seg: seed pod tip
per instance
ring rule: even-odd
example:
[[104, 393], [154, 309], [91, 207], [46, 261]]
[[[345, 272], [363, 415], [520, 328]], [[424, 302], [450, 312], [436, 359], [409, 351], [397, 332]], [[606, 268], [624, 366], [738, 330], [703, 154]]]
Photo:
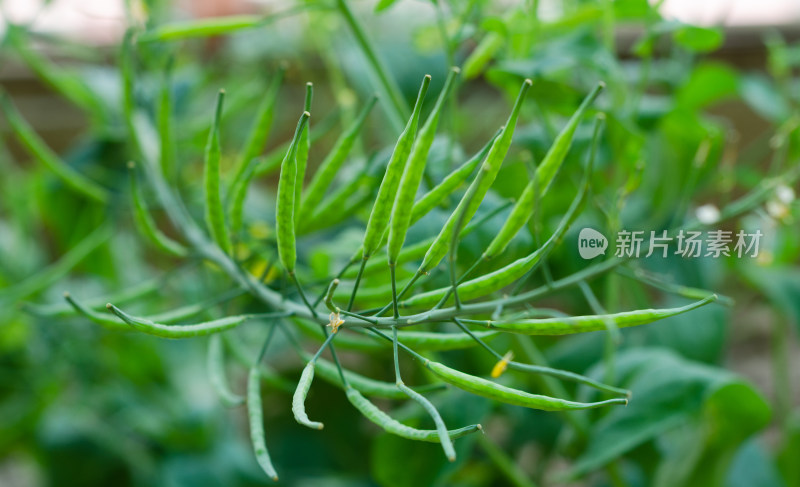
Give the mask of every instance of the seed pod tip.
[[65, 298], [69, 298], [70, 297], [70, 293], [67, 291], [66, 290], [63, 294], [64, 299]]
[[606, 85], [606, 83], [602, 80], [598, 82], [598, 87], [601, 89], [605, 89]]
[[532, 80], [530, 78], [526, 78], [524, 81], [524, 84], [531, 86], [532, 84]]
[[303, 113], [303, 117], [309, 118], [311, 115], [309, 111], [304, 111]]
[[425, 80], [431, 80], [431, 76], [430, 74], [426, 74], [424, 77]]
[[110, 310], [114, 307], [113, 306], [111, 303], [107, 303], [106, 306], [107, 309]]
[[134, 169], [135, 167], [135, 162], [133, 161], [128, 161], [127, 163], [127, 167], [130, 169]]
[[457, 74], [459, 74], [461, 72], [461, 68], [457, 66], [453, 66], [452, 68], [451, 66], [451, 71]]

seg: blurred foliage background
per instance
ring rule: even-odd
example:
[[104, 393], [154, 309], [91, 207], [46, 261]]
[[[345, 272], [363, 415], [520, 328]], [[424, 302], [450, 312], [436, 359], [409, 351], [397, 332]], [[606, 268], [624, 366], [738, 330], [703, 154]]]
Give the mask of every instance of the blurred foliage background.
[[[430, 72], [437, 93], [451, 64], [462, 66], [463, 80], [442, 121], [424, 179], [428, 187], [481, 147], [503, 122], [523, 77], [534, 80], [511, 151], [482, 211], [487, 214], [518, 195], [563, 124], [598, 79], [609, 86], [596, 107], [607, 114], [607, 125], [592, 185], [591, 205], [533, 283], [570, 275], [586, 267], [573, 246], [579, 228], [659, 230], [682, 225], [704, 211], [722, 209], [776, 177], [795, 174], [800, 160], [800, 46], [797, 29], [698, 27], [665, 18], [645, 0], [530, 2], [381, 0], [349, 2], [397, 87], [396, 97], [381, 84], [335, 0], [280, 3], [128, 1], [122, 23], [138, 27], [136, 104], [154, 117], [169, 64], [179, 191], [199, 222], [202, 156], [215, 94], [222, 87], [229, 94], [223, 118], [223, 166], [230, 169], [260, 98], [282, 64], [287, 67], [271, 135], [245, 209], [251, 241], [249, 265], [258, 274], [270, 254], [278, 161], [293, 130], [307, 80], [316, 86], [309, 174], [373, 93], [381, 97], [339, 181], [346, 210], [320, 223], [301, 241], [305, 277], [322, 288], [357, 248], [382, 166], [399, 125], [391, 103], [411, 106], [422, 74]], [[105, 44], [71, 39], [7, 17], [0, 47], [0, 83], [24, 117], [66, 164], [102, 185], [111, 195], [103, 205], [71, 190], [25, 151], [1, 120], [0, 163], [0, 484], [14, 486], [183, 485], [262, 485], [269, 482], [256, 465], [248, 442], [245, 410], [224, 408], [209, 384], [205, 362], [207, 339], [173, 341], [106, 330], [73, 313], [61, 297], [64, 290], [102, 306], [110, 294], [136, 294], [132, 310], [150, 314], [223, 294], [230, 286], [212, 267], [193, 257], [178, 261], [146, 245], [134, 229], [129, 202], [127, 161], [134, 157], [124, 126], [118, 44], [122, 29]], [[787, 179], [780, 192], [765, 192], [745, 215], [719, 225], [726, 229], [759, 229], [763, 234], [759, 258], [640, 259], [639, 267], [670, 282], [712, 290], [735, 299], [732, 307], [716, 304], [648, 326], [624, 331], [618, 344], [601, 332], [555, 339], [499, 337], [491, 343], [529, 361], [596, 376], [633, 390], [631, 405], [565, 416], [502, 405], [453, 389], [430, 395], [449, 423], [482, 423], [486, 433], [458, 440], [458, 461], [448, 464], [437, 445], [414, 443], [378, 432], [349, 405], [339, 389], [317, 380], [308, 407], [327, 423], [322, 434], [301, 428], [291, 417], [291, 393], [302, 366], [285, 338], [272, 345], [266, 360], [275, 373], [265, 383], [265, 419], [269, 448], [285, 485], [319, 486], [362, 485], [800, 486], [800, 347], [800, 231], [795, 179]], [[550, 234], [571, 201], [591, 134], [586, 122], [537, 216], [500, 259], [506, 264]], [[680, 305], [685, 301], [616, 272], [592, 280], [591, 287], [607, 311]], [[349, 352], [343, 362], [367, 376], [390, 381], [390, 354]], [[233, 16], [242, 21], [225, 31], [170, 37], [170, 28], [198, 17]], [[580, 289], [569, 289], [530, 304], [576, 314], [594, 312]], [[504, 220], [495, 216], [465, 239], [459, 256], [467, 263], [478, 257]], [[479, 349], [440, 353], [447, 361], [486, 375], [495, 361]], [[587, 400], [589, 391], [535, 377], [508, 379], [533, 391], [554, 390]], [[252, 359], [265, 328], [256, 325], [237, 330], [232, 340], [245, 361]], [[453, 208], [436, 209], [411, 229], [410, 243], [434, 235]], [[428, 420], [415, 405], [386, 401], [397, 417], [418, 425]], [[257, 306], [245, 296], [204, 311], [207, 318]], [[243, 389], [246, 369], [230, 367], [234, 389]], [[364, 285], [379, 290], [389, 281], [374, 275]], [[405, 373], [417, 383], [428, 380], [419, 367]], [[431, 289], [449, 282], [442, 272], [430, 280]]]

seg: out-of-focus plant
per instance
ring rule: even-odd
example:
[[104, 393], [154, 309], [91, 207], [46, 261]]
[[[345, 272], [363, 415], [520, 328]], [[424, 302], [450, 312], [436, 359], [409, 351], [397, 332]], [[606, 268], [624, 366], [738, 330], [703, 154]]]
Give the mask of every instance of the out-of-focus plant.
[[[121, 247], [111, 229], [127, 228], [120, 207], [129, 208], [151, 262], [192, 271], [171, 296], [150, 300], [160, 282], [119, 279], [123, 292], [89, 300], [71, 288], [64, 304], [25, 305], [30, 314], [53, 322], [77, 315], [111, 330], [114, 342], [126, 342], [129, 330], [169, 338], [207, 337], [207, 382], [227, 407], [245, 406], [255, 459], [267, 475], [275, 480], [282, 466], [270, 460], [279, 442], [264, 415], [276, 401], [262, 404], [262, 382], [295, 393], [287, 402], [298, 424], [320, 430], [340, 413], [312, 401], [315, 375], [338, 387], [359, 414], [394, 436], [439, 444], [448, 461], [467, 462], [463, 454], [475, 441], [511, 484], [530, 485], [528, 475], [488, 438], [476, 434], [489, 419], [517, 424], [508, 443], [519, 446], [535, 440], [544, 460], [532, 477], [550, 482], [554, 473], [545, 460], [557, 455], [571, 458], [570, 469], [555, 476], [578, 478], [602, 470], [613, 484], [724, 485], [733, 467], [756, 458], [741, 444], [769, 422], [770, 408], [757, 390], [718, 365], [726, 314], [713, 291], [725, 270], [710, 258], [688, 263], [673, 256], [660, 261], [608, 256], [587, 266], [566, 243], [575, 241], [575, 226], [601, 227], [608, 236], [626, 228], [668, 233], [726, 224], [758, 229], [765, 207], [774, 222], [792, 219], [799, 120], [787, 46], [771, 40], [771, 78], [742, 75], [721, 64], [693, 59], [721, 44], [721, 32], [665, 21], [645, 2], [574, 3], [557, 22], [539, 19], [537, 1], [500, 13], [488, 2], [432, 3], [435, 22], [416, 31], [417, 41], [463, 69], [434, 65], [409, 69], [407, 84], [383, 53], [349, 1], [298, 4], [276, 14], [173, 23], [156, 15], [129, 28], [118, 51], [115, 95], [94, 89], [80, 75], [60, 69], [30, 48], [23, 28], [10, 28], [6, 44], [50, 86], [88, 114], [101, 152], [88, 167], [74, 167], [52, 151], [4, 94], [0, 102], [9, 127], [31, 158], [52, 174], [75, 213], [59, 212], [67, 220], [85, 207], [84, 227], [95, 224], [52, 265], [0, 291], [0, 304], [24, 302], [49, 290], [96, 250], [108, 246], [107, 266], [97, 266], [111, 281], [137, 264], [147, 276], [147, 260]], [[342, 107], [343, 130], [329, 141], [330, 119], [316, 115], [322, 83], [304, 84], [302, 59], [279, 62], [251, 87], [212, 67], [202, 72], [178, 46], [187, 39], [238, 33], [258, 38], [280, 18], [296, 15], [323, 31], [340, 24], [354, 36], [359, 69], [350, 70], [328, 46], [318, 49], [330, 71], [332, 98], [350, 104]], [[765, 179], [737, 164], [736, 137], [724, 122], [703, 112], [713, 103], [739, 94], [778, 127], [771, 143], [776, 155]], [[374, 447], [373, 476], [384, 485], [409, 485], [457, 474], [432, 458], [410, 471], [396, 460], [422, 453], [383, 436]], [[796, 317], [795, 269], [723, 260], [773, 300], [789, 320]], [[478, 111], [459, 100], [470, 96], [470, 80], [481, 76], [513, 102], [508, 116], [482, 100]], [[630, 53], [641, 60], [627, 63], [615, 58], [615, 27], [634, 19], [646, 27]], [[771, 259], [789, 263], [799, 250], [791, 231], [778, 224]], [[394, 381], [367, 377], [358, 365], [365, 358], [394, 368]], [[278, 341], [294, 350], [303, 368], [286, 371], [275, 355]], [[545, 307], [551, 295], [566, 296], [570, 314]], [[711, 220], [693, 210], [707, 198], [720, 207]], [[605, 340], [589, 334], [555, 340], [529, 338], [605, 330]], [[279, 131], [288, 141], [264, 153], [271, 132]], [[305, 102], [286, 100], [280, 94], [305, 86]], [[410, 400], [388, 413], [374, 399]], [[328, 434], [345, 438], [357, 425], [354, 419]], [[269, 173], [278, 175], [273, 190], [254, 184]], [[404, 2], [380, 2], [376, 9], [389, 15]], [[245, 385], [229, 381], [235, 364], [246, 374]], [[149, 458], [136, 444], [125, 447], [134, 460]], [[672, 297], [654, 306], [650, 287]], [[781, 395], [778, 409], [787, 418], [792, 405]], [[509, 405], [559, 413], [524, 414]], [[680, 269], [677, 282], [661, 275], [672, 268]], [[621, 331], [663, 319], [663, 325]], [[377, 91], [381, 113], [371, 113]], [[410, 356], [418, 368], [400, 366]]]

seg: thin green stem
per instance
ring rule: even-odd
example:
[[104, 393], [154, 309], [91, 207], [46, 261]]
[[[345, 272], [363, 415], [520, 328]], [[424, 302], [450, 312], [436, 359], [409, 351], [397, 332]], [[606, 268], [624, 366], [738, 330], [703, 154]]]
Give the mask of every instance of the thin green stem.
[[347, 311], [351, 311], [355, 300], [360, 283], [368, 257], [364, 256], [361, 260], [361, 263], [359, 269], [347, 307]]
[[315, 309], [309, 302], [306, 297], [304, 292], [297, 278], [295, 273], [290, 273], [289, 276], [298, 291], [301, 298], [306, 307], [310, 310], [311, 313], [314, 318], [318, 318], [318, 315]]

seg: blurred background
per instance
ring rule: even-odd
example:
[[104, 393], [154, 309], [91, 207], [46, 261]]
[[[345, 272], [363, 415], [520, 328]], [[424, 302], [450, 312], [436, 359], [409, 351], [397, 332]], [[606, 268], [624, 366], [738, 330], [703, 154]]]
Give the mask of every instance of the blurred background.
[[[214, 94], [222, 86], [229, 95], [223, 135], [231, 153], [240, 146], [255, 106], [282, 62], [288, 65], [265, 158], [291, 137], [306, 80], [315, 84], [313, 169], [378, 86], [355, 38], [330, 1], [0, 0], [0, 84], [32, 127], [66, 163], [92, 176], [116, 195], [106, 207], [90, 204], [67, 191], [18, 144], [4, 118], [0, 125], [0, 486], [198, 485], [263, 485], [268, 482], [252, 459], [244, 410], [223, 408], [207, 381], [204, 341], [168, 341], [111, 332], [72, 314], [63, 304], [62, 292], [91, 298], [150, 284], [149, 298], [139, 309], [150, 313], [205, 299], [224, 290], [211, 268], [193, 260], [181, 264], [142, 245], [132, 228], [127, 199], [126, 148], [120, 113], [119, 45], [129, 25], [147, 33], [182, 22], [242, 15], [247, 27], [216, 35], [177, 37], [143, 44], [137, 103], [153, 114], [166, 57], [173, 59], [172, 88], [182, 192], [189, 206], [200, 208], [201, 160]], [[587, 222], [603, 228], [658, 229], [694, 215], [700, 207], [720, 208], [800, 163], [800, 6], [796, 0], [684, 0], [380, 1], [349, 1], [396, 83], [403, 100], [412, 104], [422, 72], [434, 75], [432, 92], [439, 92], [448, 65], [473, 62], [431, 153], [431, 180], [441, 179], [456, 161], [478, 149], [504, 120], [522, 77], [535, 79], [532, 94], [489, 207], [520, 195], [531, 159], [540, 161], [557, 131], [598, 78], [610, 85], [599, 106], [610, 118]], [[732, 296], [734, 307], [716, 306], [626, 333], [616, 347], [599, 333], [535, 342], [550, 365], [580, 372], [639, 376], [637, 387], [656, 384], [643, 363], [659, 364], [658, 386], [672, 393], [621, 412], [592, 412], [589, 429], [570, 441], [561, 416], [496, 405], [453, 391], [435, 398], [450, 421], [484, 423], [487, 436], [459, 442], [459, 462], [447, 465], [435, 445], [406, 442], [368, 428], [335, 387], [317, 380], [310, 402], [327, 423], [323, 434], [300, 428], [291, 418], [291, 394], [301, 366], [285, 340], [273, 346], [266, 360], [278, 374], [265, 393], [266, 437], [285, 486], [519, 485], [632, 486], [659, 485], [800, 486], [800, 232], [796, 182], [787, 182], [783, 197], [771, 197], [730, 227], [759, 229], [767, 235], [757, 261], [673, 259], [645, 266], [678, 282]], [[352, 198], [357, 217], [310, 235], [304, 250], [308, 276], [324, 283], [358, 244], [365, 207]], [[680, 302], [614, 275], [593, 284], [609, 311], [675, 305]], [[395, 134], [390, 112], [381, 101], [355, 151], [359, 164], [380, 152]], [[545, 202], [544, 234], [552, 230], [571, 199], [581, 168], [575, 163]], [[258, 179], [246, 211], [253, 221], [273, 213], [275, 168]], [[50, 75], [50, 68], [65, 69], [86, 84], [101, 103], [88, 107], [65, 95]], [[67, 269], [53, 266], [104, 221], [114, 224], [114, 233]], [[386, 380], [391, 358], [353, 353], [344, 359], [361, 373]], [[578, 313], [591, 311], [577, 291], [549, 297], [538, 305]], [[559, 277], [580, 270], [572, 248], [555, 252], [549, 269]], [[450, 352], [444, 357], [475, 370], [490, 371], [493, 361], [480, 353]], [[465, 258], [478, 255], [502, 220], [495, 220], [465, 241]], [[438, 228], [449, 213], [443, 210], [412, 229], [412, 240]], [[589, 145], [588, 127], [581, 128], [569, 160], [578, 161]], [[510, 255], [531, 248], [537, 231], [532, 227], [510, 246]], [[419, 411], [386, 400], [400, 416], [417, 420]], [[229, 373], [238, 391], [246, 381], [241, 367]], [[248, 231], [269, 234], [270, 217]], [[247, 345], [261, 338], [244, 332], [237, 339]], [[42, 286], [24, 284], [47, 271]], [[473, 56], [480, 49], [488, 50], [482, 63]], [[665, 376], [689, 377], [678, 385]], [[720, 393], [712, 385], [736, 384]]]

